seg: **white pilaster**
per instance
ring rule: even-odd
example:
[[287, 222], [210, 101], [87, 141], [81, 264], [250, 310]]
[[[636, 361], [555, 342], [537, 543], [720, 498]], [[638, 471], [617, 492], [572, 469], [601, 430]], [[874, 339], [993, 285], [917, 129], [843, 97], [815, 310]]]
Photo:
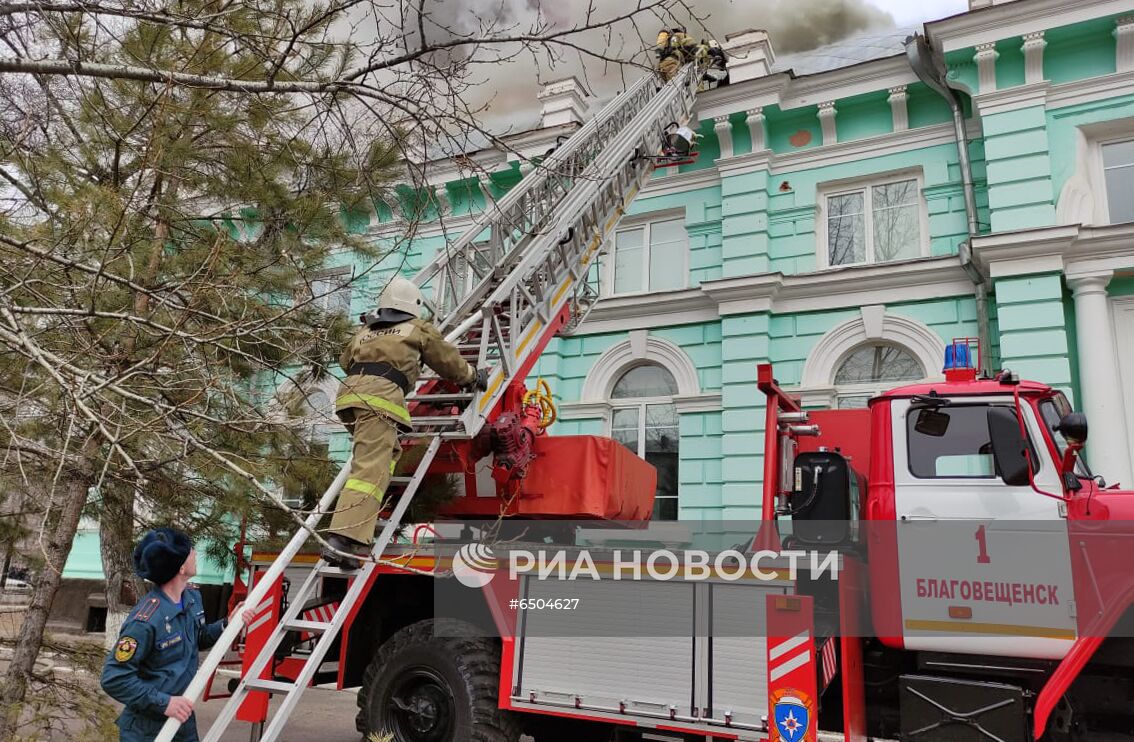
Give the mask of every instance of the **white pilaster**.
[[818, 115], [822, 129], [823, 145], [835, 144], [837, 140], [836, 118], [837, 112], [834, 101], [819, 102], [818, 109]]
[[1131, 479], [1131, 456], [1122, 405], [1115, 402], [1115, 394], [1121, 387], [1116, 346], [1113, 331], [1107, 288], [1113, 274], [1109, 271], [1066, 278], [1074, 294], [1082, 408], [1088, 417], [1090, 433], [1086, 449], [1087, 458], [1094, 473], [1102, 475], [1109, 484], [1122, 483], [1126, 488], [1134, 485]]
[[889, 96], [888, 101], [891, 106], [893, 130], [895, 132], [908, 130], [909, 126], [908, 115], [908, 101], [907, 86], [901, 85], [889, 89]]
[[981, 94], [997, 90], [995, 63], [999, 56], [994, 41], [976, 45], [976, 52], [974, 56], [974, 60], [978, 67], [979, 79], [979, 90]]
[[444, 184], [440, 184], [432, 188], [433, 197], [437, 206], [438, 213], [442, 215], [447, 215], [451, 213], [451, 201], [447, 190]]
[[1025, 84], [1031, 84], [1041, 82], [1045, 79], [1043, 64], [1044, 50], [1047, 44], [1045, 40], [1043, 30], [1031, 33], [1025, 34], [1023, 38], [1022, 48], [1025, 58]]
[[727, 158], [732, 157], [734, 153], [732, 135], [731, 125], [728, 115], [714, 117], [714, 130], [718, 139], [720, 150], [720, 158]]
[[1125, 16], [1117, 19], [1114, 33], [1116, 40], [1117, 62], [1117, 72], [1126, 72], [1134, 70], [1134, 16]]
[[750, 132], [752, 152], [759, 152], [767, 149], [766, 132], [765, 124], [766, 118], [761, 107], [746, 110], [746, 122]]

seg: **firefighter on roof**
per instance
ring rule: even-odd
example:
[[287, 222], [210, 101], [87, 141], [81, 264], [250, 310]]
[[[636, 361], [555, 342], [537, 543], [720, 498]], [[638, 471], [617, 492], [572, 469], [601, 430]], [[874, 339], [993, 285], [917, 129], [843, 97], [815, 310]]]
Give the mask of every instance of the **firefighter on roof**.
[[656, 50], [658, 58], [658, 71], [663, 81], [668, 81], [673, 78], [686, 61], [685, 54], [685, 48], [687, 36], [682, 28], [675, 28], [668, 30], [663, 28], [658, 35], [656, 45]]
[[[353, 454], [349, 476], [338, 499], [326, 542], [337, 551], [351, 553], [359, 546], [371, 545], [382, 501], [401, 450], [398, 432], [410, 430], [411, 422], [404, 396], [413, 390], [424, 363], [444, 378], [464, 387], [487, 388], [487, 370], [479, 371], [461, 357], [457, 348], [444, 340], [435, 326], [421, 317], [425, 302], [419, 289], [409, 280], [395, 276], [380, 295], [377, 311], [362, 316], [364, 325], [350, 341], [339, 361], [346, 374], [336, 401], [336, 412], [352, 436]], [[322, 556], [330, 563], [346, 568], [358, 568], [358, 561], [325, 548]]]
[[[121, 628], [117, 642], [105, 661], [101, 679], [102, 689], [125, 706], [117, 721], [122, 742], [144, 742], [155, 738], [169, 716], [183, 722], [175, 738], [179, 742], [194, 742], [198, 739], [192, 702], [183, 695], [198, 668], [198, 650], [213, 645], [227, 624], [227, 618], [207, 624], [200, 594], [189, 582], [196, 573], [196, 553], [187, 534], [173, 528], [161, 528], [146, 533], [134, 551], [133, 560], [136, 573], [156, 585], [133, 609]], [[238, 604], [233, 614], [242, 608]]]

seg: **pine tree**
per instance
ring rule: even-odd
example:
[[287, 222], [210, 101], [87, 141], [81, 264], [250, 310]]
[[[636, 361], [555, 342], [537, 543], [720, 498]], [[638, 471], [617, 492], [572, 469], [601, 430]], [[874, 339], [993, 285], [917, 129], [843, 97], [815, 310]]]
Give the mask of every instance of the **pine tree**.
[[[288, 516], [250, 482], [285, 484], [299, 471], [310, 484], [334, 474], [327, 452], [282, 416], [271, 416], [257, 393], [264, 383], [322, 366], [329, 350], [345, 340], [346, 318], [323, 311], [308, 289], [334, 249], [377, 260], [374, 249], [348, 230], [349, 216], [381, 198], [398, 156], [392, 143], [346, 125], [344, 105], [335, 95], [256, 94], [124, 78], [67, 80], [28, 76], [7, 82], [0, 173], [14, 207], [0, 217], [0, 350], [0, 404], [19, 415], [0, 432], [10, 456], [3, 472], [11, 482], [54, 482], [37, 521], [49, 544], [13, 661], [0, 689], [0, 739], [14, 729], [13, 705], [22, 699], [55, 589], [83, 511], [100, 519], [110, 614], [128, 610], [136, 593], [130, 555], [138, 531], [150, 524], [174, 524], [212, 547], [212, 557], [226, 557], [241, 519], [278, 529]], [[197, 75], [268, 81], [276, 72], [254, 40], [265, 19], [250, 6], [228, 7], [208, 0], [178, 3], [186, 17], [215, 18], [207, 29], [143, 22], [93, 28], [78, 16], [56, 18], [19, 36], [28, 47], [76, 54], [89, 63], [125, 64]], [[271, 10], [320, 37], [327, 31], [321, 8], [296, 0], [279, 0]], [[340, 68], [351, 60], [341, 47], [308, 43], [301, 65], [314, 71]]]
[[375, 212], [397, 220], [407, 238], [431, 199], [423, 179], [422, 154], [430, 142], [468, 142], [477, 133], [503, 149], [509, 145], [482, 129], [468, 91], [482, 78], [474, 72], [522, 60], [542, 69], [569, 56], [620, 66], [634, 55], [646, 65], [657, 22], [696, 19], [686, 0], [648, 0], [604, 12], [591, 0], [574, 16], [535, 0], [469, 0], [456, 15], [447, 0], [259, 0], [235, 4], [219, 0], [81, 0], [77, 2], [14, 3], [0, 8], [0, 447], [0, 497], [28, 505], [21, 517], [43, 548], [35, 589], [0, 688], [0, 740], [15, 732], [62, 570], [84, 513], [99, 519], [110, 609], [122, 611], [136, 592], [129, 556], [137, 534], [152, 523], [184, 527], [224, 560], [242, 519], [269, 535], [294, 528], [294, 513], [279, 505], [279, 490], [310, 503], [334, 473], [326, 450], [286, 413], [303, 406], [303, 399], [268, 404], [275, 388], [302, 391], [324, 376], [348, 329], [346, 319], [321, 308], [317, 278], [330, 261], [345, 260], [362, 268], [355, 278], [371, 292], [378, 288], [375, 267], [389, 252], [400, 265], [406, 241], [394, 238], [377, 247], [352, 228]]

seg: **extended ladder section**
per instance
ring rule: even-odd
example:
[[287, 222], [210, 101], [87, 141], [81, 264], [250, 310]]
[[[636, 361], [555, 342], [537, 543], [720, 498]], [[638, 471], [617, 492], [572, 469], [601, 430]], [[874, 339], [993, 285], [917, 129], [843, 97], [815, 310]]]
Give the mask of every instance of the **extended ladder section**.
[[[461, 237], [441, 252], [413, 280], [432, 291], [435, 305], [444, 309], [437, 325], [475, 367], [492, 369], [487, 392], [476, 394], [454, 390], [436, 376], [424, 375], [407, 402], [414, 424], [412, 446], [425, 446], [413, 470], [394, 477], [388, 494], [397, 494], [394, 509], [382, 526], [372, 551], [374, 561], [382, 558], [444, 439], [475, 437], [512, 382], [523, 380], [553, 335], [582, 321], [598, 295], [597, 258], [608, 237], [653, 170], [667, 124], [686, 120], [691, 115], [701, 71], [689, 64], [674, 79], [659, 88], [656, 76], [646, 76], [608, 103], [598, 115], [547, 156], [503, 198], [489, 207]], [[368, 585], [378, 562], [368, 560], [359, 571], [344, 571], [319, 560], [289, 599], [289, 605], [205, 736], [206, 742], [218, 741], [251, 693], [265, 692], [283, 697], [261, 732], [260, 740], [276, 740]], [[348, 462], [300, 529], [250, 591], [246, 604], [260, 613], [270, 605], [269, 593], [307, 542], [325, 512], [331, 509], [350, 471]], [[244, 627], [239, 616], [223, 632], [184, 694], [196, 702]], [[292, 631], [317, 637], [294, 679], [279, 680], [271, 675], [272, 660]], [[316, 597], [323, 577], [332, 575], [352, 578], [329, 621], [304, 620], [304, 608]], [[171, 741], [180, 723], [170, 718], [156, 740]]]

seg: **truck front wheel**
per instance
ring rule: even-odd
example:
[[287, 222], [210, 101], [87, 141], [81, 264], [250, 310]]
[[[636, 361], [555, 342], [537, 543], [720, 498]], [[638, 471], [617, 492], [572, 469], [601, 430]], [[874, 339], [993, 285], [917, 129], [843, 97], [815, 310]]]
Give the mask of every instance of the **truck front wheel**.
[[426, 620], [407, 626], [396, 633], [382, 645], [366, 671], [358, 697], [359, 713], [355, 723], [362, 735], [392, 735], [393, 742], [518, 742], [521, 733], [514, 716], [497, 708], [501, 651], [495, 641], [477, 636], [469, 624], [451, 620]]

